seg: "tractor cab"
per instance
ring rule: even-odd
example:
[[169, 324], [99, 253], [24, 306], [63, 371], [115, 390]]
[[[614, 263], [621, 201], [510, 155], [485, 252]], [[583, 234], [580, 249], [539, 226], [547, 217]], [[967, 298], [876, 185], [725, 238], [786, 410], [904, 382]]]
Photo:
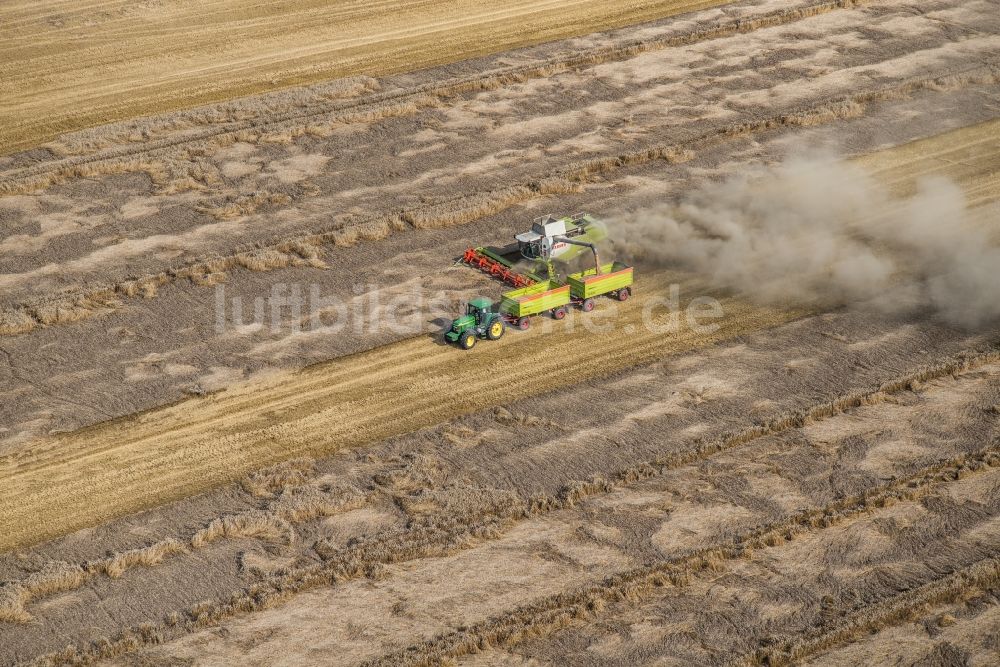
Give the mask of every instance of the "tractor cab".
[[504, 334], [506, 326], [501, 315], [493, 310], [493, 303], [490, 299], [483, 297], [477, 297], [468, 302], [465, 314], [453, 320], [451, 328], [444, 334], [447, 342], [459, 344], [463, 349], [471, 349], [481, 337], [491, 340], [497, 340]]
[[492, 312], [493, 304], [491, 300], [485, 297], [477, 297], [468, 302], [466, 314], [475, 317], [476, 323], [481, 324], [487, 319]]

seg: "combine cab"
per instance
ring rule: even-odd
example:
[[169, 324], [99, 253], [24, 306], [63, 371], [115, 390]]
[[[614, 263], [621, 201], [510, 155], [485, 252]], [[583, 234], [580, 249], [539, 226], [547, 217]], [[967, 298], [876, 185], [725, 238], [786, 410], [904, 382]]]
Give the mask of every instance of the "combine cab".
[[457, 344], [464, 349], [468, 350], [475, 346], [478, 339], [485, 338], [495, 341], [504, 335], [506, 326], [502, 317], [499, 313], [493, 312], [492, 300], [482, 297], [471, 300], [468, 304], [466, 313], [453, 321], [452, 326], [445, 335], [446, 341]]
[[551, 216], [535, 219], [531, 231], [516, 235], [517, 248], [520, 255], [526, 259], [547, 262], [552, 260], [567, 263], [579, 256], [586, 248], [606, 239], [607, 234], [603, 225], [587, 214], [558, 218]]

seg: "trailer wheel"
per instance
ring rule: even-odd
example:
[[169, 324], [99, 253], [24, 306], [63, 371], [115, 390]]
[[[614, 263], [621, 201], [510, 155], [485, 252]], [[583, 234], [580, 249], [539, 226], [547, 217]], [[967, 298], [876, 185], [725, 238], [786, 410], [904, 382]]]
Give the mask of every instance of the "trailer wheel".
[[496, 319], [490, 326], [487, 332], [487, 336], [489, 340], [497, 340], [504, 335], [506, 327], [504, 323], [501, 319]]
[[472, 331], [468, 331], [461, 336], [459, 340], [460, 345], [463, 349], [468, 350], [474, 347], [477, 341], [476, 335]]
[[629, 299], [631, 293], [630, 288], [626, 287], [618, 290], [618, 301], [625, 301]]
[[552, 311], [552, 315], [555, 320], [561, 320], [565, 318], [567, 313], [565, 308], [559, 307]]
[[523, 316], [517, 320], [516, 325], [519, 330], [523, 331], [527, 330], [530, 326], [530, 320], [527, 316]]
[[595, 307], [595, 303], [593, 299], [588, 298], [583, 301], [581, 305], [581, 309], [585, 312], [589, 312], [593, 311]]

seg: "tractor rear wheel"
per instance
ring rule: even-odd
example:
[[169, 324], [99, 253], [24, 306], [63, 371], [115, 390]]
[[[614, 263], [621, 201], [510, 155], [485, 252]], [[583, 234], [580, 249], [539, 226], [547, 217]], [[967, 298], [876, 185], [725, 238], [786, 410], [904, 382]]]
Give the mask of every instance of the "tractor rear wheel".
[[581, 309], [585, 312], [589, 312], [593, 311], [595, 307], [595, 303], [593, 299], [588, 298], [583, 301], [581, 305]]
[[557, 320], [561, 320], [565, 318], [567, 313], [566, 308], [560, 307], [552, 311], [553, 318]]
[[530, 326], [530, 321], [529, 317], [523, 316], [518, 319], [516, 324], [519, 330], [523, 331], [527, 330]]
[[468, 331], [463, 333], [459, 340], [460, 345], [463, 349], [468, 350], [474, 347], [477, 341], [477, 338], [474, 332]]
[[499, 339], [504, 335], [506, 327], [503, 320], [497, 318], [489, 327], [487, 333], [488, 339], [494, 341]]
[[618, 301], [627, 301], [631, 294], [630, 288], [626, 287], [618, 290]]

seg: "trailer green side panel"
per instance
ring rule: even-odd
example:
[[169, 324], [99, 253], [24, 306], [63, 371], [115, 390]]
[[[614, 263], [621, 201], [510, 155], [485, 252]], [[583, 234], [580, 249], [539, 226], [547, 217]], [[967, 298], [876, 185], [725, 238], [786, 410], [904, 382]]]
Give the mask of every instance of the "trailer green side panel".
[[597, 274], [595, 269], [589, 269], [585, 271], [569, 275], [567, 282], [571, 289], [572, 296], [578, 299], [592, 298], [615, 291], [633, 285], [633, 268], [618, 262], [602, 265], [601, 274]]
[[533, 285], [504, 293], [501, 300], [500, 312], [509, 314], [516, 317], [535, 315], [558, 307], [567, 305], [571, 300], [570, 285], [563, 285], [556, 281], [543, 281]]

